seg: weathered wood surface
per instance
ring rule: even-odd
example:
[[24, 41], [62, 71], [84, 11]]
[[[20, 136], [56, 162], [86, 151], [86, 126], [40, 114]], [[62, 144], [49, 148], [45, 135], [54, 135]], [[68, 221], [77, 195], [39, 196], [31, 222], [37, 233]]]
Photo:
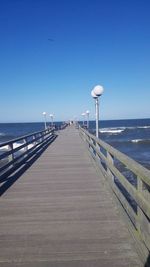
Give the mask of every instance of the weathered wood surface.
[[[100, 139], [98, 139], [93, 135], [86, 130], [79, 126], [80, 133], [88, 148], [98, 167], [103, 173], [110, 186], [117, 197], [119, 201], [119, 207], [122, 208], [123, 206], [124, 215], [128, 214], [127, 218], [127, 222], [129, 229], [132, 233], [136, 241], [143, 263], [149, 257], [150, 253], [150, 189], [150, 170], [145, 168], [134, 160], [126, 155], [120, 152], [119, 151]], [[126, 175], [120, 169], [119, 165], [128, 171], [134, 178], [134, 183], [131, 183]], [[115, 180], [119, 181], [120, 185], [129, 193], [130, 198], [127, 197], [127, 193], [120, 189], [117, 183]], [[133, 206], [133, 200], [134, 202], [134, 209]], [[132, 199], [132, 201], [129, 200]]]
[[62, 131], [59, 136], [42, 155], [5, 193], [0, 200], [0, 266], [3, 267], [95, 267], [122, 267], [126, 266], [135, 267], [141, 267], [142, 265], [134, 248], [134, 244], [118, 211], [106, 186], [102, 177], [98, 175], [91, 159], [88, 154], [84, 143], [81, 139], [78, 132], [71, 126]]

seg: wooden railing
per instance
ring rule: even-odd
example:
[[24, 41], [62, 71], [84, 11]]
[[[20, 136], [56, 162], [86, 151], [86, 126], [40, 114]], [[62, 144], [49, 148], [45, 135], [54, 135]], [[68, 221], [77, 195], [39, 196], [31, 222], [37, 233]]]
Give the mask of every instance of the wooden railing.
[[17, 138], [7, 142], [3, 143], [0, 144], [0, 182], [3, 182], [6, 178], [20, 167], [25, 162], [30, 159], [45, 146], [54, 140], [56, 137], [54, 130], [49, 129], [45, 129], [47, 130], [37, 132]]
[[150, 248], [150, 171], [139, 164], [135, 161], [103, 141], [97, 138], [84, 129], [79, 126], [79, 130], [80, 134], [86, 143], [91, 154], [94, 159], [99, 167], [99, 171], [102, 171], [103, 175], [109, 183], [114, 194], [120, 205], [119, 205], [124, 212], [125, 217], [130, 230], [135, 238], [139, 250], [144, 261], [149, 254]]

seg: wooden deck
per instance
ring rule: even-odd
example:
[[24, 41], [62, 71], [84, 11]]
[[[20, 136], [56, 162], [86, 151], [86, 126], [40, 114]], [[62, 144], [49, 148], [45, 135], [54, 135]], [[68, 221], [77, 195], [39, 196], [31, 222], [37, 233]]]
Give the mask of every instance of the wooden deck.
[[0, 267], [7, 267], [80, 267], [139, 267], [143, 266], [141, 263], [135, 250], [133, 241], [114, 203], [110, 192], [104, 182], [103, 178], [99, 176], [87, 152], [85, 145], [81, 139], [77, 130], [71, 126], [62, 131], [57, 138], [40, 157], [2, 196], [0, 200]]

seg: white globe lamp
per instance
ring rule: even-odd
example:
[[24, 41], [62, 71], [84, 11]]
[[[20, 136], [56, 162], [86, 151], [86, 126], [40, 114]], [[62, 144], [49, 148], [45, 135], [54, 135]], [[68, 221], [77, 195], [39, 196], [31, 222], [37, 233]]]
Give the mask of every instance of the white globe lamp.
[[104, 90], [103, 86], [99, 85], [98, 85], [94, 87], [93, 92], [96, 96], [97, 97], [101, 96], [102, 95]]
[[97, 98], [96, 93], [95, 95], [94, 90], [91, 91], [91, 95], [95, 100]]
[[89, 114], [90, 114], [89, 110], [86, 111], [87, 119], [87, 129], [89, 129]]

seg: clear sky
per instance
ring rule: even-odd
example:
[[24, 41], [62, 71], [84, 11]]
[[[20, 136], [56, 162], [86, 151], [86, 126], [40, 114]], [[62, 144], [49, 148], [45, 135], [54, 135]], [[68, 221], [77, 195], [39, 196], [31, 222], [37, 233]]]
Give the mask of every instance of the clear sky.
[[94, 102], [91, 96], [91, 91], [95, 85], [102, 84], [105, 90], [100, 100], [100, 115], [102, 119], [143, 118], [150, 117], [150, 0], [0, 0], [0, 113], [0, 122], [23, 122], [42, 121], [42, 112], [46, 111], [48, 115], [51, 113], [55, 114], [55, 120], [67, 120], [76, 117], [81, 120], [81, 113], [89, 109], [92, 120], [94, 117]]

